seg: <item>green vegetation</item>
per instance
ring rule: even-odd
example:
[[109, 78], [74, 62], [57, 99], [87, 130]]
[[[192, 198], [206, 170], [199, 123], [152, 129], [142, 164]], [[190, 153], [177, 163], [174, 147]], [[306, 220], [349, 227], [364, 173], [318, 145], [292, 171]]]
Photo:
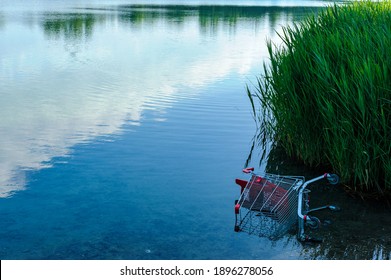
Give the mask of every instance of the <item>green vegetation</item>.
[[[357, 192], [383, 194], [391, 191], [391, 5], [391, 1], [377, 2], [364, 1], [332, 6], [298, 24], [287, 27], [279, 34], [283, 42], [280, 47], [268, 41], [270, 61], [264, 64], [265, 70], [254, 90], [248, 90], [254, 110], [260, 123], [260, 138], [282, 146], [289, 156], [295, 157], [312, 166], [325, 165], [340, 175], [344, 182]], [[254, 97], [260, 101], [261, 107], [259, 114], [255, 110]]]

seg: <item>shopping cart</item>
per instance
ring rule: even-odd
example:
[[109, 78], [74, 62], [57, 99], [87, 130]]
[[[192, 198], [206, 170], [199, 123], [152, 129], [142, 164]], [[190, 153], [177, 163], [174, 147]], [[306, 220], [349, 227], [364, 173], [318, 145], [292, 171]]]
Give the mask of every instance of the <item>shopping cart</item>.
[[310, 184], [325, 178], [332, 184], [337, 184], [340, 178], [336, 175], [327, 173], [308, 181], [302, 176], [284, 176], [266, 173], [261, 175], [254, 174], [254, 168], [247, 168], [242, 171], [251, 175], [251, 179], [248, 181], [236, 179], [236, 183], [241, 187], [241, 194], [239, 200], [235, 201], [235, 232], [241, 231], [262, 237], [266, 237], [272, 240], [276, 240], [297, 227], [297, 236], [300, 241], [321, 241], [307, 236], [304, 230], [307, 226], [312, 229], [317, 229], [320, 225], [320, 220], [313, 216], [307, 215], [311, 212], [326, 209], [334, 211], [339, 210], [337, 206], [328, 205], [312, 209], [309, 208], [309, 190], [305, 188]]

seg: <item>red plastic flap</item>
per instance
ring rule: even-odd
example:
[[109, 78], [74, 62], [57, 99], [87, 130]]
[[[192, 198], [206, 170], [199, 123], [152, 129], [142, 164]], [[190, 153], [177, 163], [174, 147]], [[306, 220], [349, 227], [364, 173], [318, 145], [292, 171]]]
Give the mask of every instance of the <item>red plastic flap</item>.
[[241, 193], [242, 193], [248, 182], [248, 181], [240, 179], [236, 179], [235, 181], [237, 185], [238, 184], [241, 188]]
[[248, 182], [248, 181], [240, 179], [236, 179], [235, 182], [237, 184], [243, 188], [246, 187], [246, 186]]

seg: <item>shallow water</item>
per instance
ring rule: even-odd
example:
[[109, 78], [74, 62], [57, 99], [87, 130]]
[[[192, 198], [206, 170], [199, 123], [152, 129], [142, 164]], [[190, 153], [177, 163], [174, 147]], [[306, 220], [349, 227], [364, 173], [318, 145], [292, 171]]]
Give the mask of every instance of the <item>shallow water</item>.
[[[255, 129], [245, 88], [261, 72], [262, 62], [267, 56], [266, 37], [280, 42], [274, 31], [313, 12], [325, 3], [310, 1], [246, 1], [244, 5], [234, 1], [201, 2], [170, 1], [170, 6], [158, 1], [137, 2], [133, 1], [29, 1], [2, 1], [0, 9], [0, 151], [0, 259], [280, 259], [325, 258], [389, 258], [389, 241], [383, 238], [376, 222], [373, 230], [380, 236], [374, 240], [362, 237], [348, 241], [335, 238], [356, 222], [360, 231], [367, 218], [355, 218], [324, 231], [325, 243], [314, 247], [302, 246], [291, 234], [275, 242], [233, 231], [234, 217], [233, 205], [239, 194], [239, 189], [234, 183], [247, 159]], [[388, 225], [387, 214], [375, 212], [348, 198], [339, 190], [335, 196], [344, 203], [382, 219], [381, 224]], [[318, 196], [328, 197], [333, 190], [326, 187]], [[348, 242], [355, 254], [346, 254], [344, 242]], [[255, 155], [252, 164], [257, 165], [259, 159]], [[367, 252], [358, 254], [364, 245]]]

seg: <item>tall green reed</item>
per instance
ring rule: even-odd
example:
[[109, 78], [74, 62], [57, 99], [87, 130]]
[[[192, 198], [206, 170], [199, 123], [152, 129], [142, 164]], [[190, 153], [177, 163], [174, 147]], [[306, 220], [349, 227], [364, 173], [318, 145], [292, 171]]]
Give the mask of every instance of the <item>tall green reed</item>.
[[[290, 156], [298, 158], [308, 165], [327, 165], [339, 173], [343, 181], [352, 185], [355, 191], [382, 193], [391, 189], [391, 1], [380, 2], [361, 1], [331, 6], [316, 15], [308, 17], [301, 23], [286, 27], [279, 34], [283, 44], [279, 46], [270, 41], [267, 43], [270, 61], [264, 63], [264, 72], [254, 89], [247, 89], [255, 113], [260, 124], [259, 141], [265, 143], [270, 140], [281, 145]], [[261, 110], [257, 112], [254, 104], [254, 98], [259, 99]]]

